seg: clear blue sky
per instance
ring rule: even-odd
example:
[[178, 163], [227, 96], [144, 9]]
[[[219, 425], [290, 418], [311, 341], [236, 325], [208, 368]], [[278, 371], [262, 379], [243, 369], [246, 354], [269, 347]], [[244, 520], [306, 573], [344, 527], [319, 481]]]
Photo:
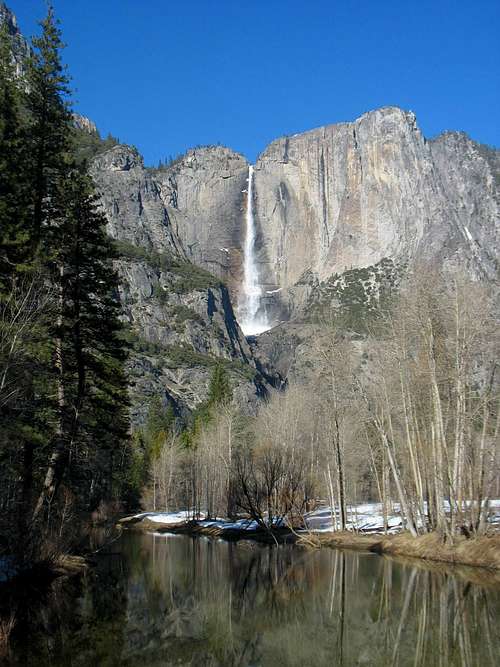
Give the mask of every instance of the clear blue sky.
[[[74, 81], [76, 110], [94, 119], [102, 133], [112, 132], [124, 142], [136, 144], [150, 165], [166, 155], [174, 155], [194, 145], [220, 142], [244, 153], [252, 161], [271, 139], [331, 123], [353, 119], [369, 109], [394, 104], [414, 111], [425, 135], [430, 137], [446, 129], [464, 130], [478, 141], [500, 146], [500, 0], [53, 0], [68, 45], [64, 55]], [[36, 21], [45, 14], [44, 0], [7, 0], [26, 36], [38, 31]]]

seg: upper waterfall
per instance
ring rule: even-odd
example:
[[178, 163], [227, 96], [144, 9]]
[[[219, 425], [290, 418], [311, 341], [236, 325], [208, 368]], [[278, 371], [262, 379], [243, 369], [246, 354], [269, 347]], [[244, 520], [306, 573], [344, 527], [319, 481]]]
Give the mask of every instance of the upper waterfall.
[[248, 174], [247, 202], [245, 219], [246, 223], [244, 250], [244, 277], [238, 310], [241, 328], [245, 336], [256, 335], [269, 329], [270, 325], [265, 312], [261, 307], [262, 288], [259, 282], [259, 274], [255, 254], [255, 246], [256, 234], [253, 207], [253, 167], [250, 164]]

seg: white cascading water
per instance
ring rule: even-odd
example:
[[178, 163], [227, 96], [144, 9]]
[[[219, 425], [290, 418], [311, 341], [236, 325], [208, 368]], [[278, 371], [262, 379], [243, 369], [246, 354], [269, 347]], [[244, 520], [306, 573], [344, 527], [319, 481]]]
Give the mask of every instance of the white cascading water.
[[259, 281], [258, 269], [255, 256], [255, 225], [253, 211], [253, 166], [249, 166], [246, 217], [246, 232], [244, 248], [244, 273], [243, 288], [238, 309], [241, 329], [246, 336], [258, 335], [270, 328], [265, 312], [260, 308], [262, 291]]

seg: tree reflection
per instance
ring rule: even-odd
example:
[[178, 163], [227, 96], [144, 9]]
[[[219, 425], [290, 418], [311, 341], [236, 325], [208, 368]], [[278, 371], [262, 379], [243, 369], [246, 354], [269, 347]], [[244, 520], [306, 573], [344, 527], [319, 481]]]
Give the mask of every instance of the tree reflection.
[[[205, 665], [383, 665], [442, 666], [497, 665], [500, 643], [495, 621], [500, 611], [500, 589], [469, 582], [461, 573], [439, 566], [428, 569], [371, 555], [330, 550], [308, 551], [289, 546], [263, 547], [242, 542], [235, 544], [181, 536], [126, 535], [121, 543], [121, 556], [102, 560], [97, 570], [88, 576], [71, 615], [63, 605], [67, 618], [58, 618], [60, 639], [49, 650], [52, 664], [65, 664], [63, 657], [71, 655], [71, 664], [169, 665], [174, 664]], [[31, 656], [30, 664], [47, 664], [46, 656], [38, 661]]]

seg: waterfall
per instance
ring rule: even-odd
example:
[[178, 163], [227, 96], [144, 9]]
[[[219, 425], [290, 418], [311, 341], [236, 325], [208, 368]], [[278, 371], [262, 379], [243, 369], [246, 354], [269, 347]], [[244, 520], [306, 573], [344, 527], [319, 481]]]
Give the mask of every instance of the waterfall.
[[238, 312], [240, 321], [240, 325], [245, 336], [257, 335], [270, 328], [265, 312], [260, 308], [261, 302], [262, 289], [259, 283], [259, 274], [255, 256], [255, 239], [256, 235], [253, 208], [253, 166], [249, 165], [248, 177], [245, 241], [244, 246], [244, 277]]

